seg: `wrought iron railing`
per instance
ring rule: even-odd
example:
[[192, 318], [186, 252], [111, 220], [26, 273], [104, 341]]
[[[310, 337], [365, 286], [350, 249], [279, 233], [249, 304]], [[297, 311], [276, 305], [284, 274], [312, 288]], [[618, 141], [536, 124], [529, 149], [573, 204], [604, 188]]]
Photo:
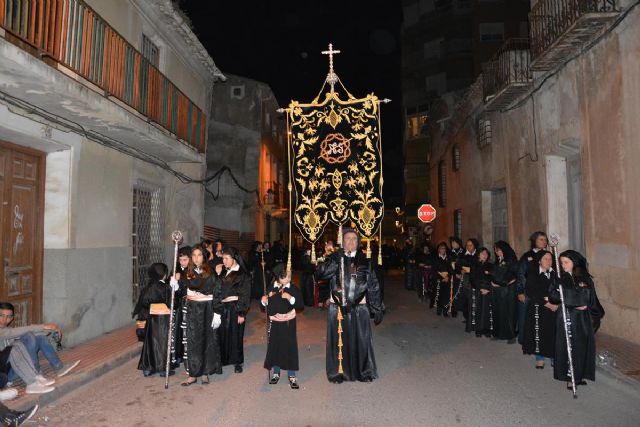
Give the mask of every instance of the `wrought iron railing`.
[[503, 45], [496, 54], [492, 60], [484, 64], [483, 68], [483, 93], [485, 100], [492, 96], [494, 96], [506, 88], [513, 85], [524, 85], [532, 82], [532, 73], [530, 69], [529, 39], [509, 39]]
[[0, 26], [9, 33], [37, 50], [41, 57], [47, 57], [63, 65], [104, 90], [107, 95], [114, 96], [185, 141], [196, 150], [204, 153], [205, 143], [206, 115], [165, 76], [82, 0], [0, 0]]
[[548, 48], [579, 19], [586, 14], [595, 13], [609, 13], [618, 11], [617, 7], [616, 0], [539, 0], [533, 7], [529, 14], [532, 59], [534, 59], [541, 55]]
[[264, 189], [265, 193], [263, 197], [263, 201], [265, 205], [274, 205], [279, 207], [282, 206], [282, 202], [284, 201], [283, 194], [283, 188], [278, 182], [272, 181], [264, 181]]

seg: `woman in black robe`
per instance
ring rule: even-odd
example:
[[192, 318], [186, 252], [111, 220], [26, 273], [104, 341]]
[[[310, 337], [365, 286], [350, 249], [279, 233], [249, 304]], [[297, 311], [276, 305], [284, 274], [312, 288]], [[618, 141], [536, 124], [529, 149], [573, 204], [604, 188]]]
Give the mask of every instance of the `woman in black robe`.
[[220, 326], [222, 310], [220, 281], [214, 273], [205, 258], [205, 249], [197, 244], [192, 249], [191, 258], [192, 262], [185, 275], [180, 277], [180, 288], [186, 290], [186, 299], [183, 308], [183, 319], [182, 324], [185, 368], [188, 375], [187, 380], [181, 385], [188, 386], [197, 382], [198, 378], [202, 377], [202, 384], [209, 384], [209, 374], [222, 374], [222, 368], [218, 338], [215, 330]]
[[279, 381], [281, 369], [288, 370], [288, 378], [291, 388], [298, 389], [297, 376], [299, 369], [299, 363], [296, 324], [296, 311], [304, 307], [301, 291], [291, 283], [291, 275], [285, 269], [283, 264], [278, 264], [274, 268], [277, 279], [268, 291], [267, 296], [262, 297], [262, 305], [266, 307], [269, 318], [268, 346], [264, 364], [265, 369], [274, 370], [270, 380], [270, 384], [275, 384]]
[[471, 307], [476, 303], [477, 293], [472, 287], [471, 280], [471, 271], [476, 261], [477, 249], [480, 243], [475, 239], [467, 239], [465, 246], [465, 253], [459, 257], [456, 263], [456, 272], [459, 279], [459, 286], [456, 292], [456, 296], [454, 300], [454, 304], [458, 310], [462, 311], [465, 319], [465, 332], [469, 333], [475, 330], [475, 307]]
[[[149, 283], [141, 294], [139, 304], [149, 313], [146, 321], [143, 345], [138, 365], [138, 369], [143, 371], [144, 376], [150, 376], [156, 373], [163, 373], [166, 369], [167, 345], [169, 322], [170, 318], [169, 311], [171, 296], [171, 287], [166, 281], [168, 273], [168, 267], [162, 263], [154, 263], [148, 268]], [[164, 310], [155, 313], [151, 304], [162, 304]], [[175, 364], [170, 367], [175, 369]]]
[[471, 286], [475, 296], [475, 302], [472, 297], [471, 306], [471, 317], [476, 336], [477, 337], [485, 336], [490, 338], [493, 328], [493, 320], [490, 289], [491, 289], [490, 277], [492, 265], [489, 261], [490, 257], [490, 253], [487, 248], [482, 247], [477, 250], [476, 260], [471, 270], [470, 277]]
[[223, 264], [217, 266], [216, 271], [221, 281], [221, 293], [222, 311], [221, 326], [217, 331], [220, 344], [222, 366], [233, 365], [235, 373], [241, 373], [243, 369], [244, 358], [243, 345], [245, 322], [246, 316], [250, 306], [250, 300], [251, 280], [237, 251], [233, 248], [225, 248], [222, 258]]
[[448, 313], [451, 302], [452, 286], [451, 282], [453, 274], [452, 264], [448, 248], [446, 242], [442, 242], [438, 244], [435, 256], [432, 265], [432, 278], [434, 291], [434, 304], [436, 307], [436, 314], [448, 317]]
[[491, 281], [492, 289], [491, 287], [494, 326], [493, 337], [499, 340], [507, 340], [509, 344], [515, 344], [515, 339], [516, 303], [515, 284], [517, 276], [518, 262], [515, 252], [507, 242], [503, 241], [497, 241], [494, 246], [496, 261], [492, 270]]
[[[560, 304], [559, 284], [563, 290], [567, 321], [570, 322], [569, 328], [575, 384], [580, 385], [586, 385], [586, 379], [595, 381], [595, 337], [592, 323], [595, 319], [599, 320], [604, 316], [604, 312], [597, 302], [597, 297], [594, 283], [588, 271], [586, 259], [579, 253], [570, 249], [560, 254], [559, 260], [563, 272], [560, 279], [550, 290], [549, 299], [555, 304]], [[567, 388], [571, 389], [571, 378], [569, 372], [569, 365], [564, 320], [560, 309], [556, 319], [556, 333], [554, 375], [555, 380], [567, 381]]]
[[545, 358], [554, 358], [555, 354], [556, 326], [556, 311], [558, 306], [549, 301], [549, 292], [556, 280], [558, 274], [552, 269], [553, 257], [551, 253], [545, 250], [540, 250], [534, 256], [535, 262], [529, 265], [526, 275], [525, 287], [524, 291], [528, 302], [523, 327], [523, 341], [522, 348], [524, 354], [535, 354], [537, 369], [543, 369], [545, 365]]

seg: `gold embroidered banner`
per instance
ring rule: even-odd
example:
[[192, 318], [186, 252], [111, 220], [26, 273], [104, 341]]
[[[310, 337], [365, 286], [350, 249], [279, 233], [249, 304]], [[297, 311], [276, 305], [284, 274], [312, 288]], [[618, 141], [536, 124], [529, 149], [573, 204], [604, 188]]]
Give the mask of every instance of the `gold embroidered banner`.
[[324, 93], [324, 101], [307, 104], [292, 101], [287, 110], [290, 136], [292, 183], [295, 191], [294, 221], [305, 239], [313, 243], [319, 239], [328, 221], [340, 225], [352, 221], [362, 236], [372, 238], [380, 226], [384, 211], [382, 195], [382, 176], [380, 142], [380, 100], [373, 94], [357, 100], [347, 92], [347, 100], [342, 100], [331, 84], [331, 91]]

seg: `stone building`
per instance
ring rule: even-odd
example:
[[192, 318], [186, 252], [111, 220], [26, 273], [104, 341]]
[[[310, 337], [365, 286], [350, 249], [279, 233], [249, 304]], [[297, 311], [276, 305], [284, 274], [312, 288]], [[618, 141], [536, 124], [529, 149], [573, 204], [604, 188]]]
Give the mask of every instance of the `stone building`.
[[560, 249], [574, 248], [586, 255], [603, 305], [607, 313], [601, 330], [640, 344], [640, 288], [636, 285], [640, 280], [640, 193], [633, 188], [640, 179], [640, 172], [636, 165], [640, 157], [637, 139], [640, 129], [637, 113], [640, 109], [640, 8], [635, 1], [613, 0], [578, 3], [562, 0], [540, 0], [532, 3], [530, 15], [530, 43], [507, 41], [493, 59], [484, 66], [482, 75], [463, 96], [448, 94], [441, 98], [431, 128], [433, 139], [430, 168], [431, 194], [439, 212], [435, 223], [434, 240], [443, 240], [454, 233], [464, 238], [477, 237], [490, 248], [497, 239], [508, 239], [519, 254], [528, 249], [528, 235], [537, 229], [560, 235]]
[[43, 321], [59, 323], [64, 328], [66, 345], [72, 345], [130, 323], [132, 309], [141, 283], [146, 279], [146, 268], [155, 261], [172, 262], [171, 230], [182, 229], [187, 242], [198, 239], [202, 233], [204, 205], [203, 185], [187, 183], [204, 177], [207, 123], [212, 85], [223, 76], [171, 0], [61, 0], [57, 2], [0, 0], [0, 169], [3, 202], [0, 210], [2, 245], [0, 300], [11, 301], [17, 308], [17, 325]]
[[205, 234], [209, 239], [221, 238], [227, 243], [237, 247], [242, 251], [247, 251], [255, 240], [272, 242], [284, 238], [287, 230], [288, 195], [287, 187], [286, 129], [276, 98], [268, 85], [251, 79], [229, 74], [226, 83], [214, 86], [209, 131], [207, 162], [207, 176], [221, 175], [209, 183], [206, 197]]
[[418, 225], [417, 208], [429, 198], [428, 163], [430, 137], [426, 131], [434, 101], [444, 94], [467, 89], [482, 71], [482, 64], [492, 56], [506, 39], [516, 37], [528, 37], [527, 15], [530, 6], [526, 0], [403, 0], [402, 53], [402, 96], [406, 122], [404, 136], [404, 159], [405, 195], [404, 199], [407, 223], [412, 228]]

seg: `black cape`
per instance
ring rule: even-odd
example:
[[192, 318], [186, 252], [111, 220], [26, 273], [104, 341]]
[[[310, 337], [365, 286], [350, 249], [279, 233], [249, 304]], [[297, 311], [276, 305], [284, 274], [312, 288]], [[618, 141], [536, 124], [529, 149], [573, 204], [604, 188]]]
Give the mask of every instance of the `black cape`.
[[[342, 251], [338, 251], [327, 258], [325, 262], [319, 265], [316, 273], [320, 278], [328, 279], [334, 303], [330, 304], [328, 312], [326, 354], [326, 370], [328, 379], [333, 382], [352, 381], [371, 381], [378, 376], [374, 353], [370, 318], [371, 313], [378, 322], [382, 320], [383, 314], [378, 281], [369, 261], [360, 251], [352, 258], [346, 257]], [[339, 310], [343, 318], [341, 322], [342, 334], [342, 364], [343, 372], [339, 373], [339, 349], [338, 316]], [[344, 265], [344, 277], [340, 277], [341, 261]], [[360, 304], [366, 298], [367, 304]]]
[[[151, 374], [165, 371], [167, 358], [167, 345], [170, 315], [154, 315], [148, 314], [151, 304], [163, 303], [170, 307], [171, 293], [171, 287], [165, 283], [161, 281], [150, 283], [144, 290], [139, 299], [139, 303], [142, 309], [147, 313], [145, 331], [142, 350], [137, 368]], [[175, 369], [175, 364], [170, 367]]]
[[228, 273], [224, 268], [220, 274], [221, 286], [221, 300], [231, 296], [237, 296], [239, 301], [233, 302], [222, 303], [222, 324], [217, 330], [220, 346], [222, 365], [241, 365], [244, 361], [243, 343], [244, 335], [245, 323], [238, 324], [238, 317], [246, 317], [250, 304], [251, 280], [249, 275], [242, 269]]
[[[596, 291], [592, 280], [590, 279], [585, 283], [576, 283], [571, 275], [565, 273], [557, 283], [562, 283], [566, 310], [567, 319], [570, 323], [570, 335], [575, 382], [579, 383], [584, 379], [595, 380], [595, 339], [591, 316], [598, 312]], [[563, 316], [560, 308], [556, 317], [556, 334], [554, 378], [563, 381], [570, 381], [568, 356]], [[560, 295], [558, 285], [554, 285], [550, 290], [549, 299], [554, 303], [560, 304]], [[587, 310], [577, 310], [582, 306], [586, 306]]]
[[[299, 371], [299, 363], [296, 326], [296, 318], [291, 320], [282, 322], [270, 320], [269, 326], [268, 345], [264, 365], [267, 370], [277, 366], [284, 370]], [[268, 316], [289, 313], [292, 309], [301, 310], [304, 306], [301, 291], [292, 284], [284, 290], [295, 298], [293, 306], [288, 299], [283, 298], [279, 287], [272, 286], [267, 293], [275, 293], [268, 298], [267, 312]]]

